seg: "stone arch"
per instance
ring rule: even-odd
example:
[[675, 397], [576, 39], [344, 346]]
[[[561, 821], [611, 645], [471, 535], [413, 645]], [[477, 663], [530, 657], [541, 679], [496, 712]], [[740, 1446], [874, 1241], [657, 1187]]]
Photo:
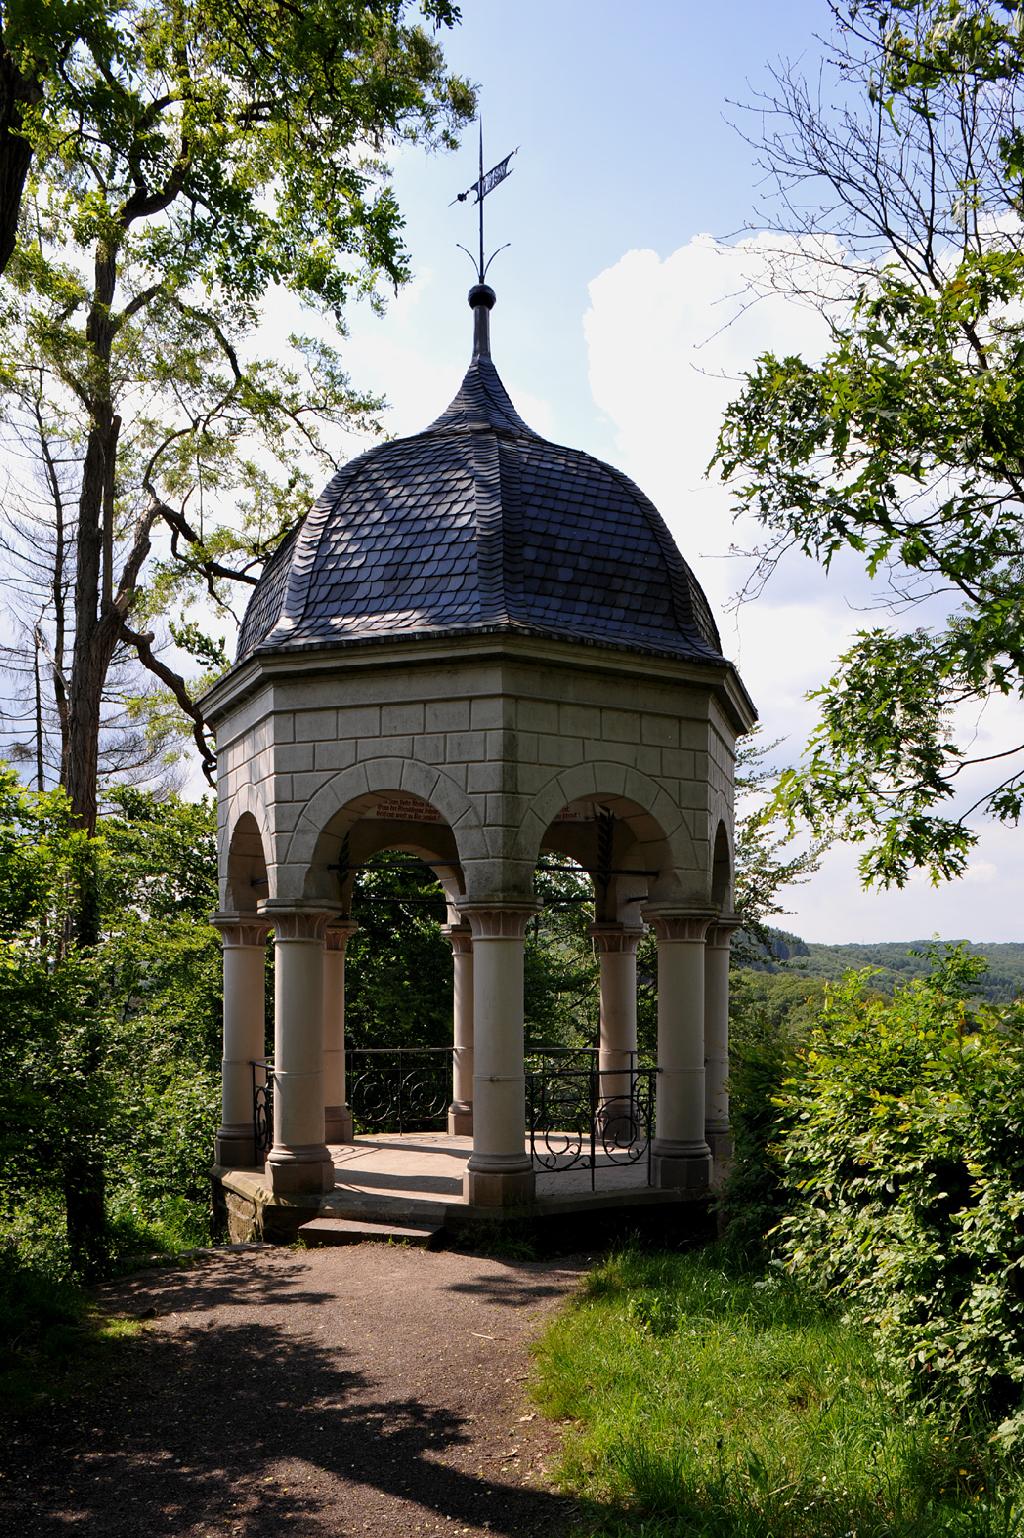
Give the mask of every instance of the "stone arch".
[[548, 828], [563, 808], [574, 801], [590, 799], [630, 802], [636, 810], [630, 817], [638, 847], [663, 842], [664, 850], [660, 863], [684, 870], [693, 871], [699, 864], [694, 843], [681, 811], [661, 786], [638, 770], [621, 764], [595, 761], [555, 773], [535, 795], [523, 818], [517, 833], [515, 848], [517, 857], [535, 864]]
[[269, 895], [269, 881], [264, 842], [255, 814], [250, 810], [244, 810], [234, 823], [222, 863], [221, 906], [223, 911], [238, 914], [255, 913], [258, 903]]
[[436, 809], [452, 829], [463, 860], [483, 852], [483, 836], [473, 802], [453, 779], [442, 771], [411, 760], [392, 757], [382, 757], [368, 760], [337, 773], [314, 795], [304, 809], [289, 843], [285, 861], [289, 866], [306, 866], [311, 861], [318, 839], [337, 814], [359, 798], [373, 791], [415, 795]]
[[308, 802], [290, 839], [285, 859], [282, 886], [286, 880], [291, 895], [326, 896], [319, 888], [324, 869], [340, 849], [345, 834], [373, 795], [388, 794], [415, 797], [440, 817], [451, 836], [453, 848], [439, 849], [425, 825], [426, 839], [417, 835], [402, 838], [391, 847], [403, 847], [422, 854], [429, 862], [463, 866], [466, 860], [478, 856], [485, 845], [475, 806], [459, 785], [443, 771], [395, 756], [368, 759], [333, 776]]
[[[227, 803], [225, 820], [218, 834], [218, 861], [221, 909], [226, 912], [255, 912], [256, 902], [272, 894], [267, 854], [273, 847], [265, 804], [256, 787], [250, 784], [240, 786]], [[251, 885], [255, 881], [260, 882], [258, 887]]]
[[733, 859], [728, 830], [724, 819], [720, 819], [717, 826], [713, 848], [712, 866], [710, 876], [712, 905], [720, 912], [730, 912], [733, 904]]
[[226, 857], [234, 827], [243, 814], [248, 813], [254, 817], [259, 829], [264, 851], [272, 848], [271, 826], [265, 801], [258, 786], [252, 783], [244, 783], [238, 787], [232, 795], [226, 798], [224, 805], [224, 817], [219, 832], [219, 848], [222, 858]]

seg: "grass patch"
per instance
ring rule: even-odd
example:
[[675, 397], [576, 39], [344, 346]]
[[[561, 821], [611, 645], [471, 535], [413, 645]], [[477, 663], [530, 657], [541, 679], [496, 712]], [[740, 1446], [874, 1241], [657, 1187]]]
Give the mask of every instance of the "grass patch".
[[715, 1251], [686, 1254], [620, 1253], [590, 1275], [582, 1297], [550, 1326], [537, 1349], [536, 1400], [547, 1415], [576, 1423], [567, 1433], [560, 1473], [562, 1485], [590, 1502], [592, 1538], [884, 1538], [1023, 1538], [1024, 1488], [988, 1441], [988, 1427], [961, 1437], [897, 1400], [877, 1366], [869, 1341], [781, 1276], [737, 1276]]
[[0, 1246], [0, 1402], [15, 1412], [68, 1394], [98, 1380], [120, 1353], [123, 1341], [142, 1332], [140, 1321], [106, 1316], [90, 1304], [87, 1295], [71, 1281], [57, 1278], [16, 1254], [12, 1246]]

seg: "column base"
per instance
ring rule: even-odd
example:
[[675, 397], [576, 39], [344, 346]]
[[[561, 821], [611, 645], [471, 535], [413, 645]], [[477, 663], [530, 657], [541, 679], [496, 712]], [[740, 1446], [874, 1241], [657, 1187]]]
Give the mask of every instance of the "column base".
[[683, 1144], [655, 1139], [652, 1152], [652, 1184], [659, 1189], [677, 1188], [684, 1191], [696, 1191], [710, 1189], [712, 1169], [711, 1151], [706, 1143]]
[[216, 1134], [214, 1160], [215, 1164], [224, 1168], [250, 1169], [259, 1167], [260, 1161], [256, 1151], [254, 1129], [250, 1126], [246, 1128], [221, 1127]]
[[354, 1140], [353, 1117], [350, 1107], [345, 1106], [325, 1106], [325, 1142], [332, 1145], [351, 1144]]
[[272, 1150], [265, 1168], [266, 1177], [275, 1195], [295, 1195], [331, 1192], [335, 1183], [335, 1170], [326, 1145], [315, 1145], [308, 1148]]
[[535, 1200], [536, 1183], [534, 1170], [528, 1163], [512, 1168], [475, 1169], [471, 1161], [463, 1176], [463, 1191], [467, 1203], [472, 1206], [500, 1208], [528, 1205]]
[[473, 1130], [473, 1109], [472, 1102], [464, 1101], [453, 1101], [448, 1108], [448, 1117], [447, 1126], [449, 1136], [472, 1136]]

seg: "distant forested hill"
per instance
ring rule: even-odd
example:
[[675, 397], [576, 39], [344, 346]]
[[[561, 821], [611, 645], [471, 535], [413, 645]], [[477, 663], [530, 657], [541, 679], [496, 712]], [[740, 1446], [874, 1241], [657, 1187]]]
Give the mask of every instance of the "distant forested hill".
[[[921, 940], [827, 945], [807, 942], [780, 929], [770, 932], [770, 955], [744, 962], [757, 970], [787, 973], [822, 979], [835, 979], [847, 970], [871, 966], [879, 968], [878, 986], [888, 992], [896, 980], [926, 975], [930, 969], [928, 950], [935, 941]], [[1007, 1003], [1024, 996], [1024, 943], [973, 943], [964, 941], [963, 945], [968, 952], [985, 958], [989, 967], [979, 980], [978, 993], [994, 1002]]]

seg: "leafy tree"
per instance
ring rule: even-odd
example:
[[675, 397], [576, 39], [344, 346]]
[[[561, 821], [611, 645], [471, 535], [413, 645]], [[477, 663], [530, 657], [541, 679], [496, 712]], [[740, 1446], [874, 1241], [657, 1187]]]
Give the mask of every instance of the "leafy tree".
[[[816, 86], [782, 67], [757, 109], [766, 128], [757, 145], [778, 194], [771, 222], [789, 237], [778, 253], [798, 251], [799, 273], [779, 267], [777, 281], [815, 291], [831, 329], [829, 349], [819, 362], [767, 354], [759, 358], [723, 422], [715, 462], [734, 486], [736, 507], [767, 530], [759, 571], [764, 577], [793, 546], [828, 566], [842, 550], [855, 552], [887, 591], [894, 613], [920, 616], [916, 627], [893, 623], [863, 629], [819, 695], [822, 713], [801, 769], [782, 776], [778, 805], [816, 830], [866, 843], [860, 867], [867, 882], [902, 885], [916, 867], [940, 880], [961, 873], [977, 836], [968, 819], [977, 811], [1015, 823], [1024, 801], [1018, 730], [993, 755], [973, 756], [970, 739], [977, 708], [992, 699], [1020, 700], [1024, 687], [1023, 607], [1024, 487], [1021, 454], [1024, 250], [1020, 220], [1024, 151], [1020, 120], [1024, 66], [1019, 5], [997, 0], [862, 0], [832, 7], [837, 27], [826, 47], [827, 82]], [[969, 808], [951, 804], [968, 769], [991, 762], [997, 769]]]
[[739, 742], [736, 767], [735, 883], [734, 908], [744, 924], [733, 943], [733, 964], [749, 964], [770, 955], [772, 932], [766, 921], [787, 911], [782, 907], [782, 894], [789, 887], [807, 881], [818, 868], [825, 841], [817, 840], [794, 852], [790, 831], [780, 831], [778, 813], [768, 790], [776, 776], [766, 761], [780, 743], [762, 743], [760, 726]]
[[360, 873], [353, 896], [352, 913], [360, 927], [349, 943], [346, 957], [346, 1045], [351, 1047], [450, 1046], [452, 1039], [452, 967], [450, 946], [440, 932], [447, 915], [444, 894], [431, 869], [414, 856], [391, 852], [377, 855]]
[[71, 908], [83, 869], [97, 854], [88, 835], [76, 826], [63, 792], [34, 796], [21, 789], [12, 770], [0, 771], [0, 1150], [0, 1218], [9, 1226], [26, 1202], [68, 1213], [66, 1244], [86, 1268], [96, 1259], [88, 1236], [93, 1225], [75, 1226], [83, 1209], [77, 1184], [83, 1150], [88, 1156], [98, 1124], [105, 1119], [103, 1087], [93, 1068], [94, 1023], [86, 1006], [96, 985], [96, 954], [68, 947]]
[[790, 1205], [779, 1230], [783, 1256], [796, 1274], [845, 1303], [874, 1327], [880, 1350], [904, 1389], [962, 1415], [967, 1426], [978, 1409], [997, 1419], [1003, 1441], [1018, 1448], [1024, 1435], [1024, 1309], [1019, 1281], [1024, 1258], [1020, 1217], [1024, 1207], [1021, 1112], [1024, 1101], [1024, 1041], [1020, 1008], [972, 1008], [967, 1001], [977, 984], [978, 961], [954, 949], [935, 956], [932, 976], [899, 988], [891, 1002], [872, 992], [870, 973], [852, 974], [830, 991], [780, 1099], [783, 1128], [775, 1153], [778, 1173]]
[[118, 7], [104, 0], [51, 0], [44, 7], [33, 0], [6, 0], [0, 11], [0, 274], [5, 269], [14, 250], [24, 190], [33, 155], [33, 125], [47, 112], [54, 94], [62, 97], [67, 108], [75, 107], [82, 118], [89, 117], [89, 92], [79, 95], [79, 83], [67, 69], [76, 48], [90, 50], [98, 59], [109, 55], [115, 38], [112, 15]]
[[719, 1211], [725, 1245], [732, 1254], [746, 1263], [762, 1264], [770, 1251], [770, 1235], [788, 1207], [788, 1194], [774, 1150], [781, 1130], [780, 1096], [822, 1003], [823, 981], [789, 972], [774, 974], [751, 970], [742, 964], [732, 972], [730, 982], [730, 1115], [735, 1153], [720, 1199]]
[[[313, 309], [339, 318], [348, 297], [407, 277], [408, 265], [382, 151], [403, 138], [444, 144], [473, 104], [467, 88], [446, 73], [438, 44], [405, 19], [405, 0], [321, 0], [309, 5], [241, 8], [224, 0], [127, 0], [107, 8], [105, 25], [74, 44], [21, 127], [33, 157], [19, 245], [13, 257], [0, 360], [16, 416], [34, 376], [46, 377], [47, 439], [77, 448], [71, 659], [62, 776], [77, 815], [90, 830], [96, 816], [96, 754], [103, 685], [117, 647], [131, 648], [192, 719], [197, 743], [208, 761], [201, 720], [182, 678], [160, 658], [147, 622], [176, 581], [145, 590], [147, 561], [162, 528], [174, 577], [183, 585], [255, 580], [254, 569], [307, 500], [307, 485], [293, 470], [297, 446], [324, 458], [323, 427], [370, 422], [375, 403], [351, 389], [334, 348], [310, 338], [295, 338], [291, 360], [267, 362], [252, 354], [252, 338], [268, 290], [283, 288]], [[20, 57], [52, 47], [46, 8], [32, 7], [22, 17]], [[426, 19], [451, 26], [458, 14], [448, 0], [426, 0]]]
[[[0, 778], [0, 1237], [12, 1235], [27, 1258], [35, 1254], [51, 1274], [99, 1275], [109, 1263], [111, 1247], [138, 1251], [180, 1238], [203, 1239], [208, 1231], [208, 1161], [219, 1101], [221, 1015], [219, 938], [207, 921], [216, 897], [215, 819], [212, 804], [155, 798], [126, 788], [105, 806], [98, 833], [91, 838], [79, 827], [63, 790], [40, 795], [24, 790], [7, 769]], [[84, 863], [99, 873], [101, 930], [98, 944], [85, 949], [71, 943], [73, 910]], [[83, 1164], [109, 1173], [91, 1199], [103, 1199], [103, 1220], [81, 1224]]]
[[[52, 669], [61, 731], [61, 777], [73, 815], [88, 835], [96, 826], [99, 749], [106, 691], [117, 656], [133, 655], [187, 719], [206, 768], [213, 763], [202, 720], [184, 677], [162, 657], [153, 620], [200, 589], [225, 604], [233, 581], [253, 584], [261, 561], [309, 500], [310, 485], [295, 465], [298, 452], [329, 461], [324, 431], [371, 425], [376, 402], [352, 389], [335, 348], [316, 338], [294, 337], [287, 359], [260, 359], [253, 340], [267, 294], [280, 290], [338, 323], [351, 294], [376, 295], [379, 281], [401, 283], [409, 269], [383, 152], [404, 139], [444, 145], [474, 105], [468, 88], [447, 73], [438, 43], [408, 18], [406, 0], [331, 0], [239, 7], [230, 0], [113, 0], [63, 54], [53, 49], [53, 18], [43, 6], [19, 10], [18, 60], [53, 60], [38, 100], [23, 109], [17, 126], [33, 152], [18, 246], [8, 266], [0, 318], [0, 372], [12, 427], [31, 426], [65, 466], [61, 499], [70, 511], [53, 588], [72, 595], [64, 620], [67, 666]], [[101, 876], [86, 862], [71, 923], [78, 947], [95, 948], [101, 935]], [[96, 1231], [104, 1208], [101, 1149], [79, 1156], [77, 1232]], [[95, 1022], [83, 1067], [91, 1073], [103, 1056], [100, 994], [81, 1013]], [[435, 27], [453, 25], [459, 13], [449, 0], [423, 0], [422, 16]], [[177, 635], [210, 665], [218, 644], [186, 624]]]

